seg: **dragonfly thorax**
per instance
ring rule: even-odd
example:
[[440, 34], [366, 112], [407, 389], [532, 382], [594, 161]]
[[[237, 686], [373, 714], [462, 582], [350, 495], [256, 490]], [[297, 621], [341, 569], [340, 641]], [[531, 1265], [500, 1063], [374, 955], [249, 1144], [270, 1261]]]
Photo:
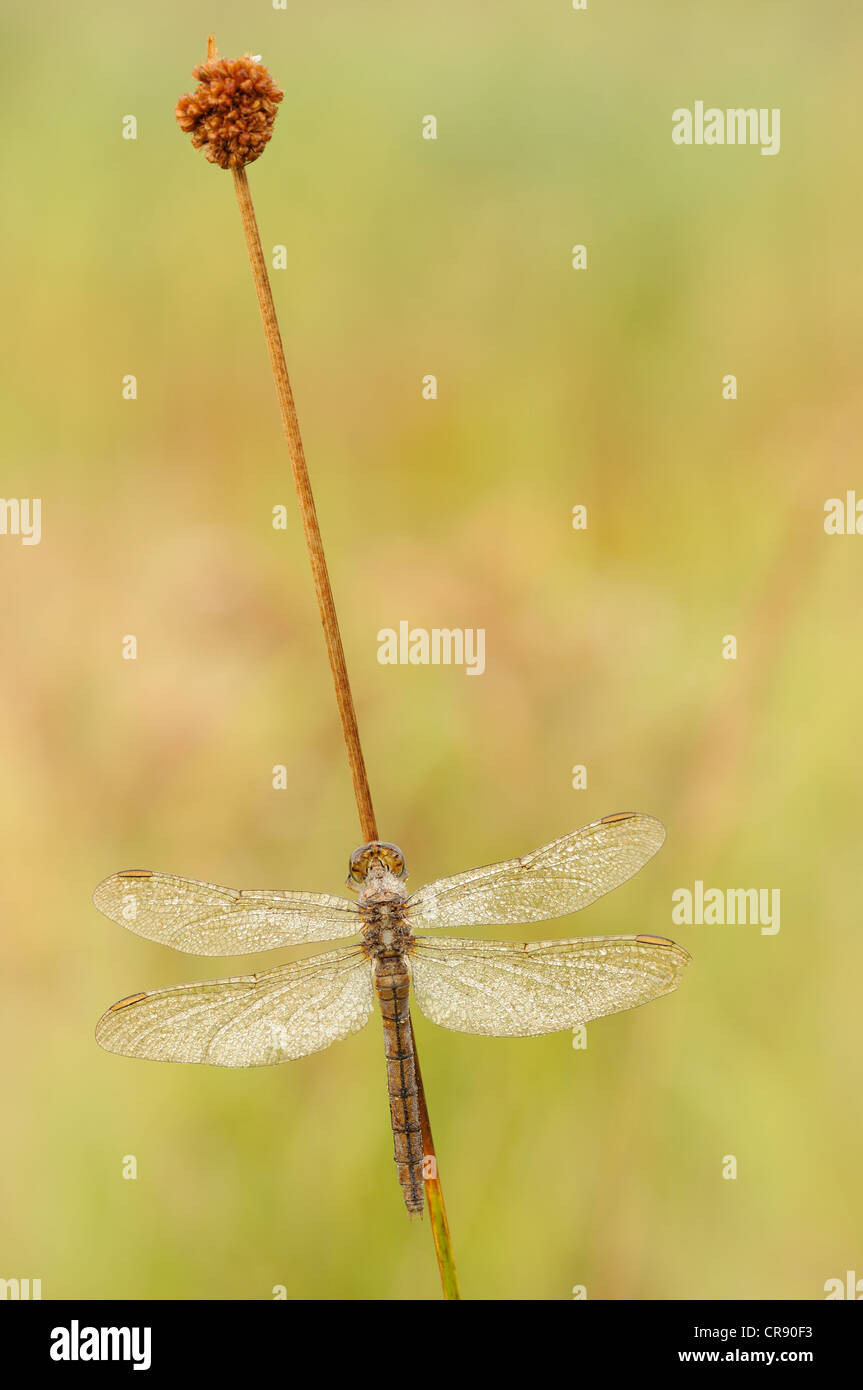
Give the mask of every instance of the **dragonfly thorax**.
[[406, 919], [406, 901], [404, 892], [397, 888], [379, 896], [364, 899], [365, 889], [360, 893], [360, 913], [363, 924], [363, 944], [367, 954], [373, 957], [402, 955], [409, 950], [415, 940]]
[[413, 936], [406, 920], [406, 894], [404, 886], [406, 871], [404, 857], [397, 846], [377, 841], [360, 847], [351, 857], [348, 884], [357, 888], [359, 910], [363, 925], [364, 948], [371, 957], [401, 956], [412, 945]]

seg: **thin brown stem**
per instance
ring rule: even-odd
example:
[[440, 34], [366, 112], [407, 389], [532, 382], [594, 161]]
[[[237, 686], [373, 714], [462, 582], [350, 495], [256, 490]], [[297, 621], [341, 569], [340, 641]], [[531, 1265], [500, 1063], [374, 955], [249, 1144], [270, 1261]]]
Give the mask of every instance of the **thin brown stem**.
[[[324, 635], [332, 673], [363, 838], [367, 842], [378, 839], [375, 817], [333, 595], [279, 328], [245, 167], [233, 170], [236, 193], [264, 329], [296, 489]], [[460, 1299], [455, 1265], [424, 1089], [414, 1039], [414, 1049], [424, 1153], [429, 1171], [424, 1186], [444, 1295], [448, 1299]], [[215, 53], [215, 45], [211, 38], [208, 43], [208, 58]]]
[[288, 372], [245, 167], [233, 170], [236, 193], [262, 319], [298, 500], [347, 752], [363, 839], [367, 842], [378, 839], [377, 829], [335, 605]]
[[424, 1165], [429, 1173], [424, 1178], [424, 1190], [430, 1217], [437, 1261], [445, 1300], [460, 1300], [460, 1291], [440, 1178], [437, 1167], [437, 1162], [415, 1036], [411, 1022], [409, 1022], [413, 1045], [424, 1159]]

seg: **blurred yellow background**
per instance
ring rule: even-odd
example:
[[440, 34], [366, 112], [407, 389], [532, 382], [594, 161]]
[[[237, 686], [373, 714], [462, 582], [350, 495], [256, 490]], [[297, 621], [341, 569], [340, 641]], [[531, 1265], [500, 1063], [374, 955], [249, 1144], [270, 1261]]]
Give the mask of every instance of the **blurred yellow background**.
[[[533, 934], [673, 934], [695, 957], [677, 995], [590, 1026], [584, 1052], [565, 1034], [519, 1042], [451, 1034], [415, 1019], [463, 1293], [470, 1298], [637, 1298], [824, 1297], [824, 1281], [863, 1268], [861, 1239], [860, 610], [863, 539], [823, 534], [824, 501], [861, 489], [860, 14], [843, 4], [767, 3], [476, 4], [188, 3], [122, 7], [6, 5], [1, 50], [4, 100], [3, 496], [43, 498], [42, 544], [0, 536], [0, 826], [2, 874], [0, 1277], [42, 1278], [43, 1297], [245, 1298], [434, 1298], [440, 1295], [428, 1224], [407, 1221], [392, 1162], [380, 1022], [323, 1054], [282, 1067], [241, 1073], [136, 1062], [100, 1052], [92, 1028], [107, 1004], [132, 991], [276, 964], [282, 956], [196, 961], [122, 932], [89, 904], [106, 873], [141, 865], [237, 886], [341, 892], [357, 821], [231, 178], [196, 154], [172, 114], [213, 29], [222, 54], [260, 53], [285, 92], [271, 147], [249, 173], [265, 249], [285, 244], [289, 268], [272, 276], [354, 687], [381, 834], [405, 849], [412, 884], [526, 851], [604, 813], [639, 808], [667, 823], [667, 846], [639, 876], [582, 915]], [[694, 103], [782, 108], [782, 151], [674, 146], [670, 112]], [[400, 622], [487, 629], [487, 672], [378, 665], [376, 633]], [[781, 888], [782, 928], [671, 926], [671, 891], [699, 879], [709, 886]], [[588, 271], [570, 268], [572, 244], [588, 245]], [[437, 115], [438, 141], [419, 138], [423, 115]], [[724, 374], [738, 375], [739, 400], [722, 400]], [[588, 765], [588, 790], [572, 790], [573, 764]], [[739, 638], [737, 662], [720, 657], [725, 633]], [[439, 400], [421, 399], [425, 374], [439, 377]], [[123, 635], [137, 635], [138, 660], [121, 660]], [[270, 526], [276, 504], [290, 507], [287, 532]], [[138, 400], [121, 399], [124, 374], [138, 376]], [[588, 531], [572, 531], [575, 504], [588, 506]], [[120, 138], [124, 115], [137, 116], [137, 141]], [[723, 1156], [736, 1155], [739, 1178], [722, 1179]], [[137, 1181], [121, 1178], [126, 1154], [138, 1157]], [[271, 789], [280, 762], [291, 789]]]

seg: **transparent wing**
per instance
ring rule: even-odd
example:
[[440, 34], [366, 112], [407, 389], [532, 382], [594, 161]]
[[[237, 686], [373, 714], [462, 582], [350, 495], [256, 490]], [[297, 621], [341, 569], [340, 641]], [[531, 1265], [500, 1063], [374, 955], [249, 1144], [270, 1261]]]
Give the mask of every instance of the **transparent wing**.
[[424, 887], [408, 900], [410, 926], [420, 928], [502, 925], [543, 920], [562, 916], [583, 908], [631, 877], [657, 852], [665, 839], [665, 828], [657, 819], [637, 813], [618, 813], [594, 822], [518, 859], [472, 869], [452, 877], [440, 879]]
[[141, 936], [185, 952], [200, 955], [236, 955], [285, 946], [331, 940], [360, 933], [361, 925], [357, 906], [346, 899], [328, 895], [271, 890], [238, 890], [140, 869], [118, 873], [102, 881], [93, 894], [93, 902], [106, 916]]
[[635, 1007], [674, 990], [690, 957], [684, 949], [666, 938], [641, 935], [516, 943], [462, 941], [452, 938], [417, 940], [408, 959], [418, 1006], [433, 1022], [455, 1031], [492, 1036], [531, 1036], [563, 1030], [609, 1014]]
[[98, 1021], [95, 1039], [105, 1050], [144, 1059], [238, 1067], [272, 1065], [319, 1051], [361, 1029], [371, 1014], [374, 1000], [371, 964], [359, 946], [322, 954], [259, 974], [180, 985], [130, 996], [115, 1003]]

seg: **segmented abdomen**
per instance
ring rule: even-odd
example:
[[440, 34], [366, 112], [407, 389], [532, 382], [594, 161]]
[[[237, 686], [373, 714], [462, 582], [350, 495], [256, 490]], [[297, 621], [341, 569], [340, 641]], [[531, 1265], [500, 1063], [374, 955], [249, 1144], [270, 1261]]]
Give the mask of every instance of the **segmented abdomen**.
[[381, 956], [375, 960], [375, 987], [382, 1010], [389, 1099], [394, 1140], [394, 1156], [406, 1206], [410, 1214], [421, 1214], [423, 1210], [423, 1151], [413, 1041], [409, 1012], [409, 976], [406, 963], [403, 956]]

